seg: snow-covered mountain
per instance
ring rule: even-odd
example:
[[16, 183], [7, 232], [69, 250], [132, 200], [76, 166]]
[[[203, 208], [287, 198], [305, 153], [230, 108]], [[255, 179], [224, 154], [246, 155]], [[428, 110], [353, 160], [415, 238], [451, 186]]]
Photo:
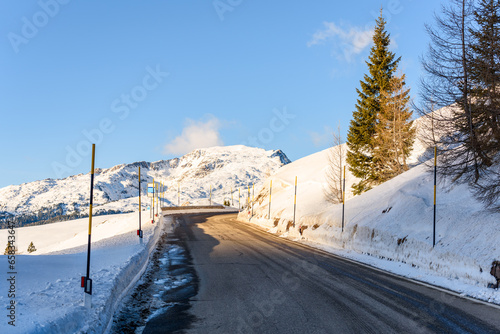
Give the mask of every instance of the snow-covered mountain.
[[[290, 162], [282, 151], [253, 148], [240, 146], [216, 147], [195, 150], [179, 158], [154, 162], [140, 162], [119, 165], [106, 169], [96, 168], [94, 186], [94, 214], [126, 212], [138, 209], [138, 167], [141, 167], [141, 192], [145, 196], [148, 182], [157, 181], [163, 182], [167, 188], [163, 205], [192, 204], [207, 204], [211, 186], [212, 188], [212, 202], [221, 203], [225, 197], [231, 199], [231, 190], [233, 195], [233, 201], [237, 202], [238, 188], [244, 188], [253, 183], [257, 185], [280, 167]], [[49, 179], [0, 188], [0, 223], [4, 223], [8, 217], [16, 220], [18, 226], [34, 222], [84, 216], [88, 215], [90, 180], [90, 173], [67, 177], [63, 179]], [[143, 206], [149, 205], [149, 201], [144, 197]], [[241, 189], [242, 195], [247, 193]]]

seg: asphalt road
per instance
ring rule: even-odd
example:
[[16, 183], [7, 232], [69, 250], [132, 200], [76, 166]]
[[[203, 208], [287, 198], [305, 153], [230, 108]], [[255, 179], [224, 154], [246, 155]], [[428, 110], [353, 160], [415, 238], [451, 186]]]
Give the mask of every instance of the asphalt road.
[[416, 333], [500, 333], [500, 309], [413, 282], [267, 233], [254, 226], [236, 221], [234, 215], [195, 215], [185, 216], [176, 233], [186, 244], [199, 280], [198, 294], [190, 299], [188, 333]]

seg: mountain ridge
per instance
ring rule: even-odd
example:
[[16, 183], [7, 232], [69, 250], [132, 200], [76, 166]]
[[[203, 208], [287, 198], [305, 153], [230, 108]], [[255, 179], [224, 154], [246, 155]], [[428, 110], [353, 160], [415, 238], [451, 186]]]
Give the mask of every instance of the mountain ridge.
[[[235, 189], [253, 183], [257, 184], [280, 167], [291, 162], [281, 150], [267, 150], [237, 145], [230, 146], [196, 149], [180, 157], [152, 162], [142, 161], [121, 164], [107, 168], [95, 168], [94, 197], [95, 214], [130, 212], [138, 209], [138, 204], [131, 199], [138, 197], [138, 167], [141, 167], [141, 193], [145, 196], [147, 184], [155, 179], [164, 183], [168, 189], [174, 188], [175, 192], [167, 191], [164, 205], [174, 205], [180, 202], [180, 197], [185, 202], [198, 204], [209, 196], [209, 186], [213, 186], [212, 193], [215, 201], [221, 202], [220, 197], [221, 192], [229, 192], [226, 188]], [[0, 226], [5, 225], [7, 219], [16, 221], [18, 226], [40, 222], [55, 221], [58, 217], [63, 220], [88, 216], [89, 188], [89, 173], [82, 173], [59, 179], [47, 179], [0, 188]], [[143, 208], [148, 202], [145, 198]], [[176, 192], [179, 187], [179, 196]]]

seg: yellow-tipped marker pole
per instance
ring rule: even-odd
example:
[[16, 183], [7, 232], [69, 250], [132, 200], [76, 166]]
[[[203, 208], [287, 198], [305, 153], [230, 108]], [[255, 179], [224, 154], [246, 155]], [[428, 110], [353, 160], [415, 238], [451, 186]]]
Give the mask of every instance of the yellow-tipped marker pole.
[[151, 223], [154, 223], [155, 207], [155, 189], [156, 191], [155, 186], [155, 181], [153, 177], [153, 189], [152, 206], [152, 210], [153, 216], [152, 214], [152, 219]]
[[293, 227], [295, 227], [296, 213], [296, 203], [297, 187], [297, 175], [295, 178], [295, 187], [294, 204], [294, 208], [293, 223]]
[[253, 214], [254, 208], [254, 183], [252, 183], [252, 218], [254, 214], [254, 212]]
[[345, 202], [345, 189], [346, 171], [346, 166], [344, 166], [344, 174], [343, 183], [342, 200], [342, 205], [343, 203], [342, 210], [342, 233], [344, 230], [344, 220]]
[[272, 180], [270, 180], [270, 187], [269, 202], [269, 206], [268, 219], [270, 219], [271, 205], [272, 188]]
[[92, 285], [92, 281], [90, 278], [90, 265], [91, 243], [92, 222], [93, 200], [93, 190], [94, 180], [95, 158], [95, 144], [92, 144], [92, 152], [91, 175], [90, 195], [89, 216], [88, 241], [87, 257], [86, 276], [82, 277], [81, 284], [84, 289], [85, 295], [85, 307], [91, 308]]
[[138, 185], [139, 199], [139, 228], [137, 232], [138, 235], [142, 243], [143, 234], [142, 232], [141, 221], [141, 215], [142, 211], [141, 202], [141, 169], [139, 165], [138, 174], [138, 181], [139, 187]]

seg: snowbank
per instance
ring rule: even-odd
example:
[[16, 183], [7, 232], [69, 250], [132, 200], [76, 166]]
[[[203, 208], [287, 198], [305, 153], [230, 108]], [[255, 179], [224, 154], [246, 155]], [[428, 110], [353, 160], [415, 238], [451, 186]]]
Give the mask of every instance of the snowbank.
[[[80, 277], [85, 275], [87, 242], [88, 218], [47, 225], [16, 229], [17, 243], [20, 254], [27, 254], [26, 249], [32, 240], [38, 250], [30, 255], [16, 255], [16, 324], [15, 328], [2, 321], [0, 325], [0, 332], [25, 333], [70, 333], [77, 332], [98, 333], [103, 332], [111, 318], [122, 293], [126, 292], [128, 287], [133, 284], [147, 264], [147, 260], [162, 230], [172, 223], [167, 217], [158, 224], [151, 224], [148, 212], [142, 212], [144, 236], [144, 244], [140, 244], [136, 234], [138, 217], [138, 213], [96, 217], [93, 220], [91, 264], [90, 275], [93, 281], [93, 308], [88, 311], [83, 307], [83, 290], [80, 286]], [[4, 292], [0, 297], [0, 304], [6, 307], [10, 301]], [[3, 276], [7, 271], [7, 256], [1, 256]], [[7, 230], [0, 230], [0, 240], [6, 240]]]

